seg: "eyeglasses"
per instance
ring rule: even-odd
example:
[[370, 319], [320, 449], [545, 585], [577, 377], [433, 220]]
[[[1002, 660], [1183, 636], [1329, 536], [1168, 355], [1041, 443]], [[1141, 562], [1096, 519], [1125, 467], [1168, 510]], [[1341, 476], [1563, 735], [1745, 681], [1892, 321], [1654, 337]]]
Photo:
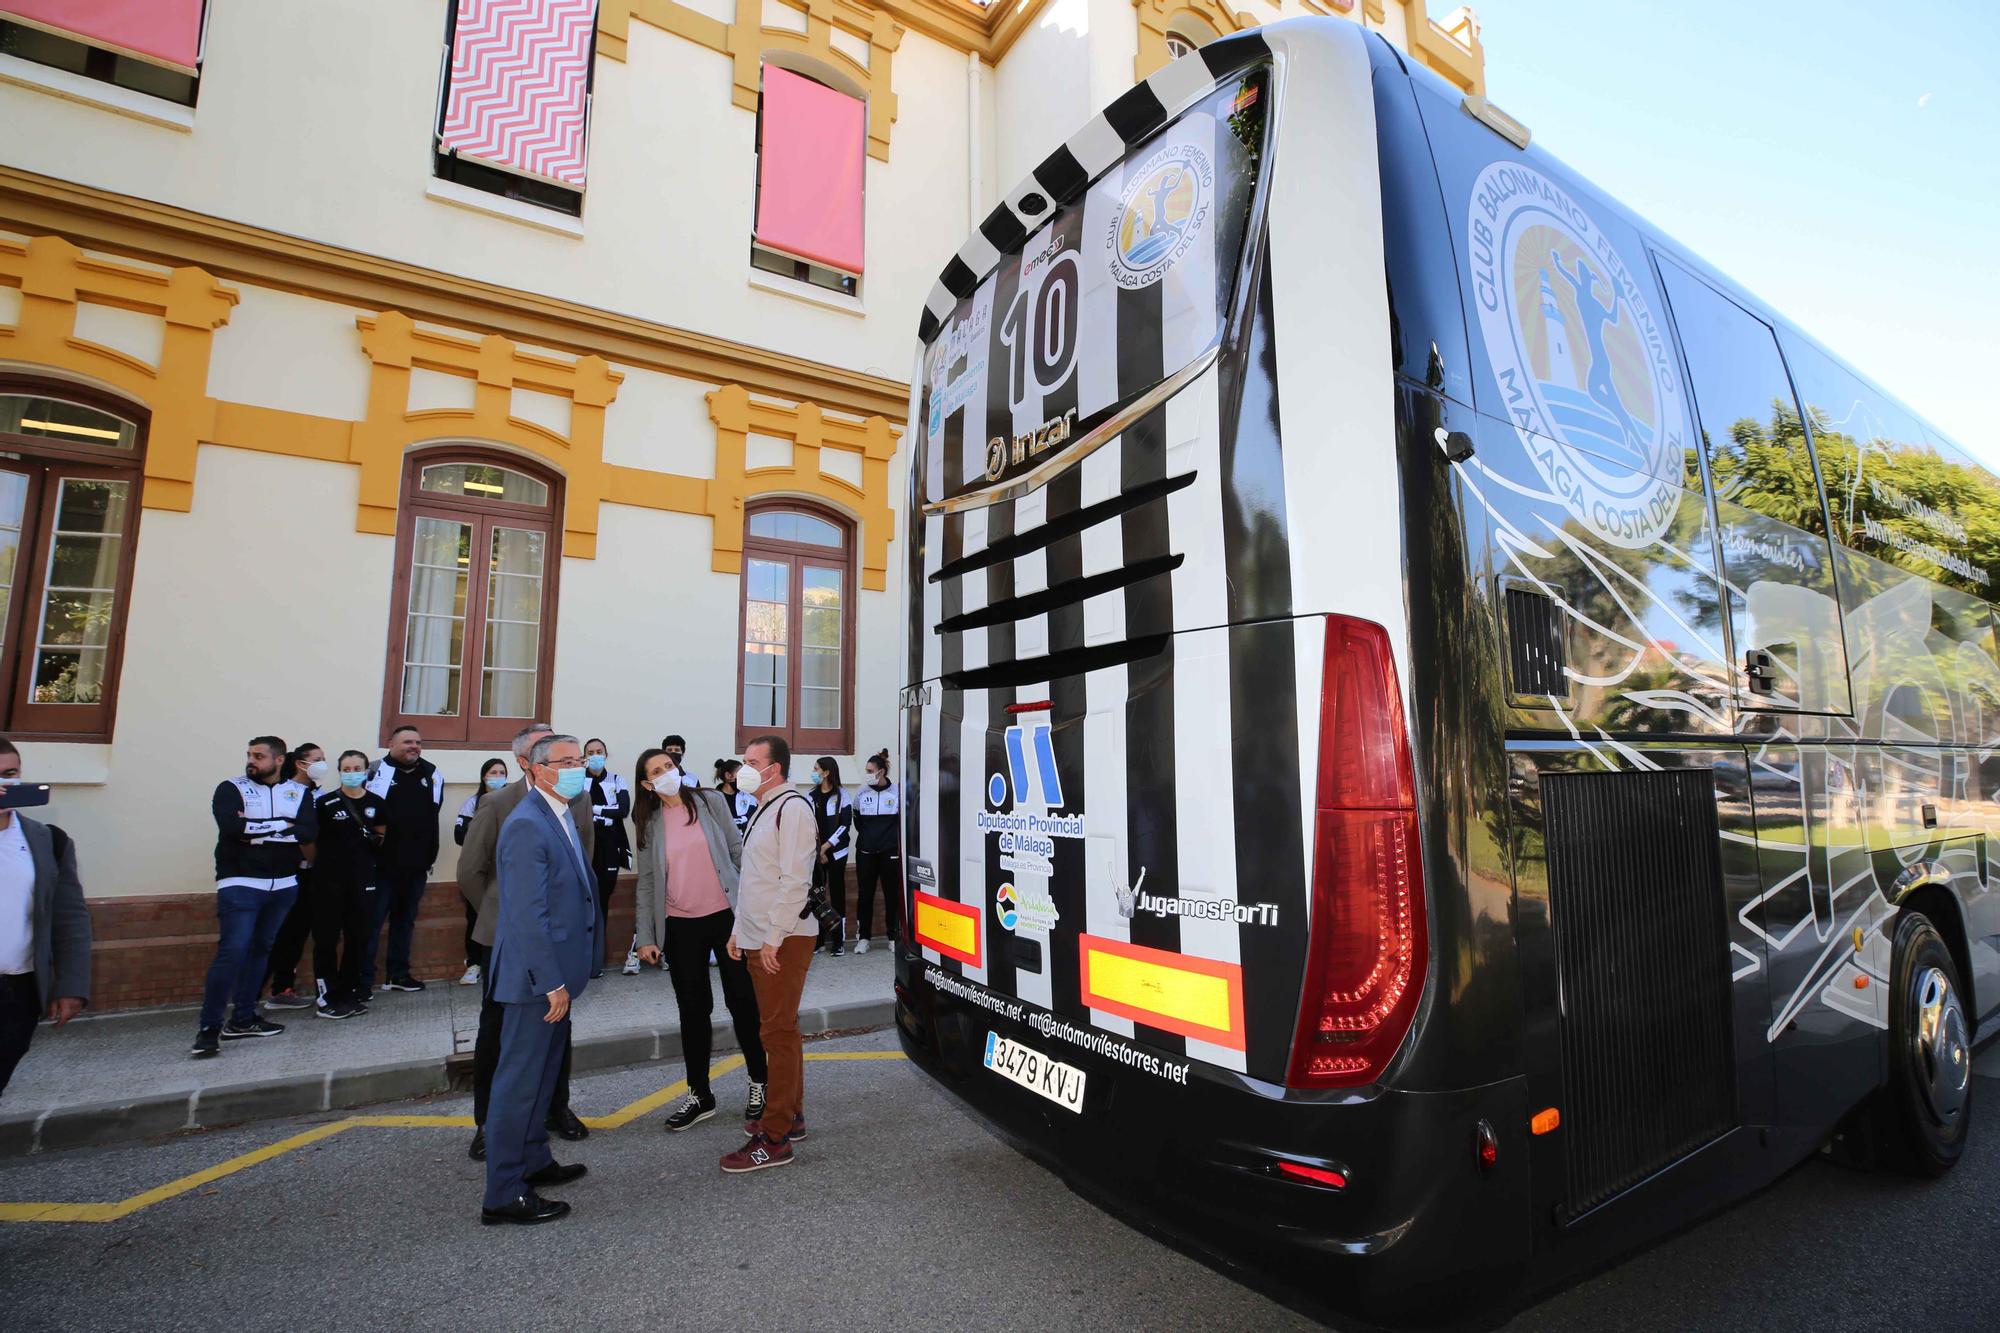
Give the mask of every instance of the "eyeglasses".
[[549, 759], [542, 761], [542, 765], [559, 769], [570, 769], [584, 767], [584, 761], [580, 758], [567, 758], [565, 759]]

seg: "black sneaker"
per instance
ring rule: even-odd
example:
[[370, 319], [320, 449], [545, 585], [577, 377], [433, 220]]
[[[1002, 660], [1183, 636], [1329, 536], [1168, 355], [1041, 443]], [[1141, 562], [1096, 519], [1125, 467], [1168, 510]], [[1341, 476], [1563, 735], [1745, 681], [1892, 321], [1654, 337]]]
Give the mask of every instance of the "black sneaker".
[[744, 1114], [745, 1123], [760, 1122], [766, 1110], [766, 1083], [751, 1081], [749, 1085], [749, 1095]]
[[337, 1020], [357, 1017], [360, 1012], [356, 1006], [342, 1002], [322, 1003], [315, 1008], [318, 1017]]
[[836, 938], [833, 942], [829, 952], [830, 956], [835, 958], [844, 957], [846, 953], [844, 941], [840, 938]]
[[294, 989], [289, 987], [282, 990], [272, 992], [265, 1003], [270, 1007], [277, 1008], [296, 1009], [309, 1007], [314, 1003], [313, 999], [299, 993]]
[[680, 1132], [715, 1115], [717, 1105], [713, 1095], [705, 1097], [689, 1092], [666, 1119], [665, 1126], [669, 1132]]
[[200, 1027], [191, 1048], [191, 1055], [195, 1058], [205, 1058], [214, 1057], [219, 1054], [219, 1038], [222, 1031], [219, 1027]]
[[408, 975], [404, 975], [386, 981], [385, 989], [397, 991], [414, 992], [422, 992], [425, 988], [425, 983]]
[[223, 1040], [229, 1040], [259, 1037], [270, 1037], [282, 1034], [285, 1030], [284, 1026], [270, 1022], [259, 1016], [253, 1016], [248, 1019], [238, 1019], [228, 1024], [221, 1029], [220, 1035]]

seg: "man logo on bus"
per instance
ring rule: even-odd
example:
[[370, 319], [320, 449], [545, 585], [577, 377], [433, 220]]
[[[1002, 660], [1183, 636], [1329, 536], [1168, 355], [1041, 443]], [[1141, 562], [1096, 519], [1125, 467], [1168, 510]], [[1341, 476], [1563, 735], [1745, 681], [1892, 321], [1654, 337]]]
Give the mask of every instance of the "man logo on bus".
[[1680, 507], [1685, 432], [1682, 388], [1663, 332], [1634, 273], [1585, 210], [1554, 183], [1526, 166], [1503, 162], [1487, 167], [1473, 188], [1469, 220], [1473, 289], [1487, 352], [1503, 403], [1537, 471], [1575, 517], [1597, 536], [1622, 547], [1644, 547], [1663, 534]]
[[1127, 289], [1143, 288], [1159, 281], [1202, 235], [1211, 211], [1213, 169], [1207, 154], [1191, 142], [1176, 142], [1159, 149], [1129, 177], [1109, 238], [1110, 270], [1114, 280]]

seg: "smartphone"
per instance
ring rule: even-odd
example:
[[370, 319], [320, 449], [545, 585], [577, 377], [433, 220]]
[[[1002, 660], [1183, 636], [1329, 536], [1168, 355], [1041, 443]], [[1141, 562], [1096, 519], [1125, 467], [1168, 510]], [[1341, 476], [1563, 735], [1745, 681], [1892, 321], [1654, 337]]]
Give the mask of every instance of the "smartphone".
[[7, 810], [45, 806], [49, 804], [51, 788], [46, 784], [35, 784], [17, 781], [0, 786], [0, 810]]

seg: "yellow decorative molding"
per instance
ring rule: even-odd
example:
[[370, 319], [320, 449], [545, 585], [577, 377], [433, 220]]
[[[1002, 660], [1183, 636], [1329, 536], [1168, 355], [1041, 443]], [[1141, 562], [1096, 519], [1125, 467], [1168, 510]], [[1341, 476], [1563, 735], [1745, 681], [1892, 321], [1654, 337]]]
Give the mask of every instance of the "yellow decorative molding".
[[1134, 64], [1135, 82], [1143, 80], [1169, 63], [1172, 58], [1166, 43], [1170, 32], [1178, 33], [1199, 45], [1223, 36], [1258, 26], [1257, 20], [1250, 14], [1231, 10], [1219, 0], [1132, 0], [1138, 19], [1138, 40]]
[[[496, 333], [475, 340], [418, 328], [407, 315], [393, 311], [356, 320], [371, 368], [366, 419], [354, 426], [348, 459], [362, 469], [356, 530], [386, 534], [395, 533], [404, 455], [412, 447], [435, 440], [461, 438], [502, 445], [548, 461], [565, 479], [563, 554], [584, 558], [595, 558], [599, 504], [609, 497], [602, 453], [604, 414], [624, 376], [592, 354], [568, 362], [522, 350]], [[414, 368], [475, 380], [473, 408], [409, 411], [410, 372]], [[567, 437], [510, 414], [515, 387], [569, 398], [573, 407]]]
[[[863, 588], [883, 591], [896, 521], [888, 473], [900, 436], [886, 417], [827, 412], [819, 403], [755, 398], [744, 383], [725, 383], [707, 396], [718, 434], [716, 475], [700, 478], [605, 462], [603, 426], [624, 376], [594, 352], [570, 359], [529, 351], [497, 333], [476, 337], [419, 327], [408, 313], [392, 309], [356, 318], [359, 346], [371, 363], [365, 418], [350, 421], [210, 398], [206, 393], [213, 331], [227, 321], [238, 294], [199, 268], [152, 269], [91, 257], [61, 237], [39, 236], [24, 243], [0, 239], [0, 285], [21, 289], [18, 322], [0, 328], [0, 360], [108, 386], [150, 412], [143, 505], [186, 513], [192, 508], [196, 452], [202, 443], [359, 467], [356, 531], [392, 536], [396, 529], [405, 457], [413, 447], [454, 440], [494, 445], [545, 461], [564, 477], [563, 555], [595, 559], [601, 504], [616, 503], [712, 518], [712, 569], [740, 573], [745, 502], [762, 494], [814, 495], [853, 516], [860, 526]], [[166, 326], [159, 366], [75, 336], [77, 307], [88, 302], [159, 316]], [[409, 409], [411, 371], [420, 369], [475, 381], [471, 409]], [[569, 429], [562, 434], [511, 413], [516, 388], [568, 399]], [[747, 437], [752, 432], [791, 440], [793, 460], [787, 468], [747, 468]], [[820, 472], [821, 449], [849, 450], [862, 458], [861, 486]]]
[[201, 213], [0, 166], [0, 226], [32, 235], [44, 233], [86, 246], [168, 265], [196, 265], [214, 276], [371, 310], [399, 309], [414, 318], [473, 332], [495, 332], [519, 341], [712, 384], [737, 383], [772, 397], [811, 401], [859, 416], [882, 415], [899, 423], [907, 412], [908, 384], [566, 300], [420, 267]]
[[[740, 574], [745, 505], [751, 497], [778, 494], [809, 496], [825, 500], [859, 520], [861, 540], [861, 583], [865, 590], [885, 589], [889, 544], [895, 536], [895, 510], [888, 483], [888, 464], [897, 447], [897, 434], [879, 415], [861, 422], [828, 415], [811, 402], [786, 405], [753, 398], [742, 385], [725, 385], [707, 394], [710, 416], [716, 427], [716, 477], [709, 485], [705, 508], [714, 520], [713, 570]], [[794, 448], [788, 467], [747, 468], [747, 441], [751, 433], [791, 440]], [[821, 471], [820, 452], [828, 447], [861, 454], [863, 481], [861, 488]]]
[[[198, 267], [181, 267], [165, 272], [85, 256], [75, 244], [56, 236], [39, 236], [22, 243], [0, 239], [0, 285], [19, 288], [22, 300], [16, 325], [0, 328], [0, 359], [23, 362], [107, 385], [150, 410], [151, 418], [141, 503], [150, 508], [185, 511], [191, 507], [197, 445], [213, 419], [206, 389], [212, 333], [227, 322], [238, 295]], [[77, 308], [85, 303], [106, 305], [163, 319], [164, 331], [159, 364], [153, 365], [124, 352], [75, 336]]]
[[1483, 47], [1479, 38], [1479, 21], [1470, 6], [1460, 6], [1440, 22], [1428, 17], [1424, 0], [1392, 0], [1400, 5], [1404, 13], [1411, 55], [1470, 95], [1485, 96]]
[[[800, 18], [803, 31], [764, 26], [762, 0], [737, 0], [735, 20], [727, 25], [670, 0], [609, 0], [600, 8], [598, 53], [621, 62], [627, 58], [630, 21], [635, 18], [730, 57], [733, 65], [733, 103], [751, 112], [758, 110], [764, 57], [774, 52], [808, 59], [858, 85], [866, 101], [869, 156], [888, 162], [891, 129], [897, 113], [897, 99], [892, 86], [892, 62], [905, 31], [888, 10], [865, 0], [777, 0]], [[869, 54], [865, 64], [834, 44], [836, 30], [867, 44]]]
[[[1303, 10], [1324, 15], [1332, 8], [1339, 16], [1363, 22], [1365, 26], [1380, 30], [1386, 23], [1385, 3], [1397, 5], [1404, 17], [1408, 55], [1469, 94], [1484, 95], [1484, 59], [1476, 13], [1463, 5], [1439, 22], [1428, 17], [1425, 0], [1361, 0], [1357, 17], [1353, 3], [1343, 7], [1300, 0]], [[1171, 29], [1202, 42], [1258, 26], [1257, 18], [1246, 12], [1232, 10], [1221, 0], [1132, 0], [1138, 15], [1138, 45], [1134, 64], [1136, 80], [1142, 80], [1166, 65], [1170, 59], [1166, 43]]]

